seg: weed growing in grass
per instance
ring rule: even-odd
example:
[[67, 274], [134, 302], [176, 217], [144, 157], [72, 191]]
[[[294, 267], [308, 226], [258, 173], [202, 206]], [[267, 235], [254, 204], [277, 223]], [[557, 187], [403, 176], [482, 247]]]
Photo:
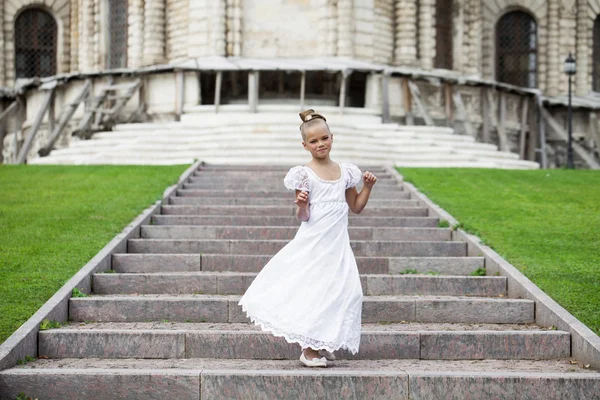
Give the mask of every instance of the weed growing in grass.
[[24, 365], [28, 363], [29, 362], [37, 360], [35, 359], [37, 358], [28, 355], [24, 357], [26, 358], [17, 361], [17, 365]]
[[32, 397], [28, 396], [23, 392], [20, 392], [15, 399], [16, 400], [38, 400], [38, 398], [33, 399]]
[[399, 274], [418, 274], [419, 272], [415, 269], [406, 269], [404, 270], [399, 272]]
[[82, 292], [77, 288], [73, 288], [72, 293], [72, 297], [87, 297], [88, 295]]
[[103, 272], [103, 273], [112, 274], [118, 273], [113, 269], [109, 269], [104, 271]]
[[471, 276], [486, 276], [486, 269], [484, 268], [477, 268], [477, 269], [473, 271], [470, 275]]
[[61, 322], [52, 320], [44, 319], [40, 324], [40, 330], [44, 330], [60, 328], [62, 326]]
[[440, 272], [436, 271], [429, 271], [424, 274], [429, 275], [437, 276], [440, 275]]
[[204, 323], [208, 321], [207, 320], [206, 318], [202, 318], [201, 320], [200, 318], [200, 322]]
[[450, 223], [446, 220], [442, 220], [444, 219], [440, 220], [439, 221], [437, 227], [440, 228], [446, 228], [450, 227]]

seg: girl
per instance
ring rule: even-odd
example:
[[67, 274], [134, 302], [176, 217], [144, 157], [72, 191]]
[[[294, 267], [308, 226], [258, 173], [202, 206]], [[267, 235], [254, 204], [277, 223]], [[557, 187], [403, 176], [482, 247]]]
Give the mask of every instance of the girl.
[[329, 361], [335, 360], [334, 351], [344, 347], [353, 354], [358, 352], [361, 334], [362, 289], [354, 256], [350, 245], [348, 231], [348, 208], [358, 215], [366, 205], [377, 178], [369, 172], [364, 173], [364, 187], [359, 194], [355, 187], [361, 179], [361, 172], [357, 166], [347, 163], [337, 164], [330, 159], [333, 138], [325, 118], [311, 109], [300, 113], [302, 121], [300, 128], [304, 147], [313, 157], [307, 166], [298, 166], [291, 168], [284, 179], [286, 188], [296, 191], [297, 218], [303, 221], [295, 237], [268, 262], [249, 287], [239, 303], [252, 322], [276, 336], [283, 336], [287, 342], [300, 344], [303, 350], [299, 360], [307, 367], [326, 367]]

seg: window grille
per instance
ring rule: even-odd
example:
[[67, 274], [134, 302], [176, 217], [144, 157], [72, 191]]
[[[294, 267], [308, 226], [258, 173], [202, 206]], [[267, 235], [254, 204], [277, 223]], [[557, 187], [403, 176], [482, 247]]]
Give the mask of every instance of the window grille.
[[452, 69], [453, 65], [453, 34], [452, 29], [453, 7], [453, 0], [436, 0], [436, 46], [435, 67], [443, 69]]
[[109, 0], [109, 42], [110, 49], [108, 53], [108, 68], [112, 69], [117, 68], [125, 68], [127, 64], [128, 23], [128, 0]]
[[57, 33], [57, 25], [53, 17], [48, 13], [43, 10], [34, 8], [26, 10], [19, 15], [15, 22], [15, 70], [17, 78], [42, 77], [51, 76], [56, 74]]
[[598, 16], [594, 22], [593, 31], [593, 56], [592, 60], [593, 70], [592, 72], [593, 74], [592, 78], [593, 90], [600, 93], [600, 16]]
[[502, 17], [498, 23], [496, 29], [496, 77], [498, 81], [519, 86], [528, 87], [532, 88], [537, 87], [537, 28], [535, 20], [527, 13], [519, 11], [515, 11], [507, 14]]

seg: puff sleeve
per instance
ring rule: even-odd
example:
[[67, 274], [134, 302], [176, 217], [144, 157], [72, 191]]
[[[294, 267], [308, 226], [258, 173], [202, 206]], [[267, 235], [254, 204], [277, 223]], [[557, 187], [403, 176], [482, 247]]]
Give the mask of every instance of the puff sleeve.
[[311, 190], [311, 184], [309, 174], [303, 166], [297, 166], [290, 169], [284, 179], [284, 183], [285, 187], [289, 190], [300, 190], [308, 192], [312, 191]]
[[362, 175], [361, 171], [356, 165], [348, 163], [344, 165], [345, 176], [346, 188], [347, 189], [354, 187], [360, 182]]

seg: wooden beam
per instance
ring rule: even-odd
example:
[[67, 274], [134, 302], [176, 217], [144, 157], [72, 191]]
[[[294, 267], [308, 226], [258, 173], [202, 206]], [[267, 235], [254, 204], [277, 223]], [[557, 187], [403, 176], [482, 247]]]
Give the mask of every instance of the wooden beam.
[[526, 142], [527, 151], [526, 152], [526, 159], [532, 161], [536, 161], [536, 151], [540, 128], [539, 123], [539, 114], [537, 105], [535, 97], [531, 97], [529, 101], [530, 101], [529, 112], [529, 132], [528, 139]]
[[303, 111], [305, 106], [305, 101], [306, 81], [306, 71], [302, 71], [301, 76], [300, 96], [300, 111]]
[[197, 105], [201, 105], [202, 103], [202, 87], [201, 72], [199, 71], [197, 72], [198, 88], [198, 101]]
[[405, 125], [414, 125], [414, 117], [412, 111], [412, 101], [411, 92], [409, 88], [409, 79], [405, 77], [401, 77], [401, 82], [403, 98], [403, 106], [405, 113]]
[[596, 146], [596, 150], [600, 150], [600, 133], [598, 127], [598, 117], [595, 112], [590, 112], [589, 115], [589, 125], [591, 134]]
[[18, 109], [18, 102], [19, 101], [15, 100], [0, 114], [0, 124], [4, 124], [5, 123], [5, 119], [7, 118]]
[[499, 146], [501, 151], [507, 151], [509, 150], [507, 134], [505, 129], [506, 113], [506, 94], [502, 92], [499, 92], [500, 99], [499, 103], [499, 115], [497, 128], [499, 140]]
[[12, 161], [14, 163], [16, 163], [17, 158], [20, 148], [19, 137], [22, 137], [24, 119], [25, 119], [24, 112], [25, 114], [25, 109], [23, 100], [20, 95], [17, 99], [18, 104], [16, 114], [16, 126], [15, 133], [13, 139], [13, 143], [15, 151], [14, 153], [14, 157]]
[[50, 103], [48, 113], [48, 131], [51, 132], [54, 130], [56, 121], [55, 109], [56, 97], [56, 93], [53, 91], [52, 97]]
[[409, 87], [412, 97], [415, 101], [420, 112], [427, 126], [435, 126], [434, 122], [430, 115], [427, 107], [421, 97], [420, 91], [417, 85], [414, 82], [410, 81], [408, 83]]
[[39, 156], [46, 156], [51, 152], [56, 142], [78, 107], [90, 93], [91, 85], [91, 81], [87, 80], [84, 86], [78, 95], [72, 103], [68, 104], [68, 108], [63, 109], [60, 116], [58, 125], [52, 130], [47, 144], [38, 151]]
[[221, 95], [222, 75], [222, 71], [218, 71], [216, 75], [215, 88], [214, 102], [215, 108], [215, 112], [218, 113], [221, 99]]
[[539, 149], [535, 149], [540, 153], [542, 168], [547, 170], [548, 166], [546, 146], [546, 123], [543, 117], [543, 113], [542, 112], [543, 108], [543, 104], [541, 96], [537, 94], [536, 98], [538, 122], [539, 134], [538, 138], [539, 144]]
[[453, 93], [453, 88], [452, 83], [446, 82], [443, 85], [444, 100], [445, 108], [445, 113], [447, 121], [447, 126], [452, 127], [454, 126], [454, 113], [452, 93]]
[[519, 145], [519, 153], [520, 159], [525, 160], [526, 143], [526, 139], [528, 128], [527, 124], [528, 114], [529, 98], [525, 97], [521, 97], [521, 121], [520, 125], [521, 125]]
[[258, 78], [259, 80], [258, 71], [250, 71], [248, 75], [248, 101], [250, 112], [255, 113], [257, 112], [258, 102], [258, 95], [259, 85]]
[[482, 129], [482, 139], [484, 143], [491, 143], [490, 126], [490, 108], [488, 100], [488, 90], [485, 88], [481, 88], [481, 107]]
[[389, 93], [390, 75], [387, 71], [382, 74], [382, 123], [390, 123], [390, 110]]
[[342, 80], [340, 89], [339, 100], [340, 113], [343, 114], [347, 96], [347, 80], [350, 75], [351, 75], [352, 71], [350, 70], [345, 70], [343, 71], [342, 72]]
[[[568, 141], [568, 134], [561, 125], [546, 109], [542, 108], [541, 112], [544, 119], [556, 134], [564, 141]], [[600, 164], [595, 160], [593, 156], [588, 153], [579, 143], [573, 141], [572, 145], [574, 150], [577, 154], [580, 157], [586, 162], [591, 169], [595, 170], [600, 169]]]
[[25, 162], [27, 157], [27, 154], [31, 148], [34, 139], [41, 125], [44, 116], [48, 110], [51, 101], [54, 94], [54, 89], [50, 89], [47, 94], [45, 99], [39, 111], [28, 135], [23, 146], [18, 153], [16, 161], [17, 164], [21, 164]]
[[185, 92], [184, 71], [176, 71], [175, 74], [176, 93], [175, 110], [175, 120], [180, 122], [183, 112], [184, 102], [185, 96]]
[[453, 93], [454, 104], [456, 108], [458, 116], [457, 120], [458, 119], [462, 121], [465, 131], [468, 136], [476, 137], [476, 133], [471, 123], [470, 123], [466, 109], [462, 100], [462, 96], [460, 90], [456, 89]]

